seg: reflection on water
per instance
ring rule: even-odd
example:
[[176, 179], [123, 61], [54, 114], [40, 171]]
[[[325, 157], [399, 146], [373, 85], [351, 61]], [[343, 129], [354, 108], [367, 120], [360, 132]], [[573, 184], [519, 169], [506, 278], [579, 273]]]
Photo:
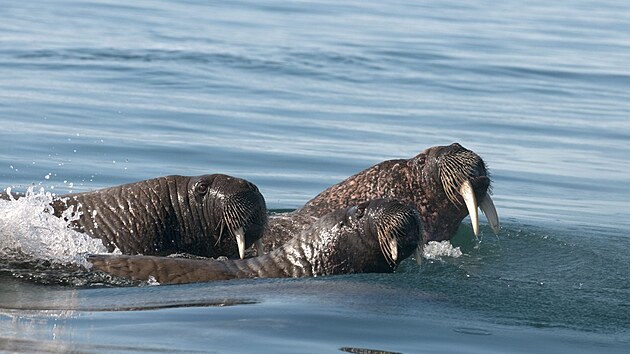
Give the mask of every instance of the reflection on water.
[[[77, 305], [79, 291], [74, 289], [68, 289], [61, 291], [48, 290], [27, 282], [8, 281], [7, 277], [0, 274], [0, 279], [3, 285], [0, 294], [0, 348], [9, 351], [32, 351], [41, 352], [73, 350], [74, 346], [68, 341], [58, 341], [57, 338], [66, 338], [73, 331], [65, 323], [80, 316], [74, 309]], [[41, 304], [55, 304], [55, 306], [41, 308]]]

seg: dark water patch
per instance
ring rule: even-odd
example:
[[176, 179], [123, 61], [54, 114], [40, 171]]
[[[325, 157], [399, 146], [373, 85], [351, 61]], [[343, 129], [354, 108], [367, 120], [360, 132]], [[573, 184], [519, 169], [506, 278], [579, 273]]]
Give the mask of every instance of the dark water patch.
[[492, 335], [492, 332], [481, 328], [463, 327], [458, 327], [453, 329], [454, 332], [471, 335], [482, 336], [487, 336]]
[[403, 354], [398, 352], [393, 352], [381, 350], [370, 349], [364, 348], [342, 347], [340, 351], [349, 353], [358, 354]]
[[630, 84], [630, 75], [622, 73], [609, 73], [603, 72], [599, 73], [580, 71], [571, 71], [559, 69], [549, 69], [525, 67], [496, 66], [489, 69], [492, 70], [503, 71], [508, 74], [525, 78], [545, 78], [567, 80], [580, 83], [586, 82], [603, 84], [606, 86], [617, 86], [627, 88]]

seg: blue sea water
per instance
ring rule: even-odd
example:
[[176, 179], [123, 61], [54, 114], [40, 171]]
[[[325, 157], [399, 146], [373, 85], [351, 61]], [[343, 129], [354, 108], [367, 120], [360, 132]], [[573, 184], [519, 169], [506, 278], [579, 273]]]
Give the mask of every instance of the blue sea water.
[[429, 146], [458, 142], [485, 158], [493, 177], [493, 197], [503, 224], [498, 238], [483, 224], [481, 242], [472, 239], [467, 220], [452, 244], [462, 250], [462, 256], [441, 255], [419, 266], [409, 260], [395, 273], [284, 280], [247, 280], [173, 286], [89, 287], [45, 283], [47, 274], [30, 274], [16, 268], [11, 252], [33, 235], [40, 237], [29, 247], [40, 252], [46, 243], [72, 249], [72, 245], [49, 220], [39, 220], [34, 206], [0, 200], [0, 350], [22, 352], [121, 352], [320, 353], [324, 352], [479, 353], [533, 352], [562, 353], [627, 352], [630, 347], [630, 218], [628, 212], [630, 165], [630, 3], [615, 1], [388, 1], [160, 1], [71, 0], [53, 1], [3, 2], [0, 13], [0, 187], [23, 191], [30, 186], [53, 193], [80, 192], [168, 174], [194, 175], [221, 172], [245, 178], [258, 185], [271, 209], [294, 209], [330, 185], [385, 159], [412, 157]]

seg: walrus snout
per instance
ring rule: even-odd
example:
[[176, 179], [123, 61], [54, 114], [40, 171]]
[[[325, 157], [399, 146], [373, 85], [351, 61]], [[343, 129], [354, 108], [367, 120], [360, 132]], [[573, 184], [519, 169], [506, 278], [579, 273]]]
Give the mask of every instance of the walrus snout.
[[189, 189], [195, 194], [196, 198], [202, 200], [204, 214], [216, 224], [214, 232], [218, 232], [217, 244], [223, 240], [223, 234], [227, 233], [236, 241], [239, 257], [244, 259], [245, 251], [262, 237], [268, 223], [268, 219], [265, 200], [257, 187], [252, 183], [243, 179], [221, 174], [202, 176], [190, 182], [193, 186]]
[[419, 216], [416, 208], [404, 204], [396, 200], [382, 199], [376, 199], [366, 203], [366, 207], [369, 212], [371, 233], [377, 237], [381, 251], [386, 259], [387, 263], [394, 267], [403, 259], [407, 258], [410, 255], [408, 251], [416, 248], [418, 244], [422, 242]]
[[[438, 163], [440, 170], [440, 179], [450, 201], [457, 205], [465, 205], [470, 216], [474, 234], [476, 238], [479, 232], [477, 207], [480, 207], [488, 219], [489, 223], [495, 234], [499, 233], [499, 222], [495, 207], [490, 195], [491, 180], [485, 163], [480, 156], [473, 152], [464, 148], [459, 144], [455, 143], [445, 148], [446, 150], [441, 156]], [[479, 205], [477, 201], [482, 201]]]

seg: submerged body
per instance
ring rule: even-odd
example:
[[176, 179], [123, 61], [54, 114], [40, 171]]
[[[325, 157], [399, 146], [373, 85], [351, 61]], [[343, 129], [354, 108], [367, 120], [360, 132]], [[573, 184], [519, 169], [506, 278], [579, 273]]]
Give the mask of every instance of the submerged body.
[[476, 236], [478, 228], [477, 205], [484, 211], [495, 234], [499, 229], [499, 220], [493, 203], [489, 194], [491, 181], [484, 162], [477, 154], [456, 143], [448, 146], [437, 146], [429, 148], [413, 158], [384, 161], [356, 174], [324, 191], [294, 212], [270, 218], [270, 227], [263, 239], [265, 250], [274, 249], [305, 228], [318, 218], [338, 208], [343, 208], [376, 198], [386, 198], [395, 199], [417, 208], [423, 224], [422, 235], [422, 242], [450, 240], [456, 232], [464, 217], [470, 214]]
[[267, 224], [267, 213], [264, 198], [255, 185], [242, 179], [220, 174], [212, 174], [192, 177], [175, 175], [156, 178], [90, 192], [63, 195], [55, 198], [51, 204], [55, 216], [69, 219], [73, 228], [101, 240], [110, 252], [118, 249], [124, 254], [165, 255], [175, 253], [187, 253], [207, 257], [225, 256], [230, 257], [243, 256], [245, 250], [262, 236]]
[[322, 217], [297, 236], [269, 254], [243, 260], [193, 260], [162, 257], [95, 255], [88, 257], [94, 269], [135, 280], [148, 280], [152, 278], [162, 284], [194, 282], [243, 278], [297, 277], [376, 272], [392, 272], [400, 262], [414, 252], [420, 241], [420, 223], [416, 210], [397, 201], [381, 200], [374, 200], [349, 208], [336, 210]]

